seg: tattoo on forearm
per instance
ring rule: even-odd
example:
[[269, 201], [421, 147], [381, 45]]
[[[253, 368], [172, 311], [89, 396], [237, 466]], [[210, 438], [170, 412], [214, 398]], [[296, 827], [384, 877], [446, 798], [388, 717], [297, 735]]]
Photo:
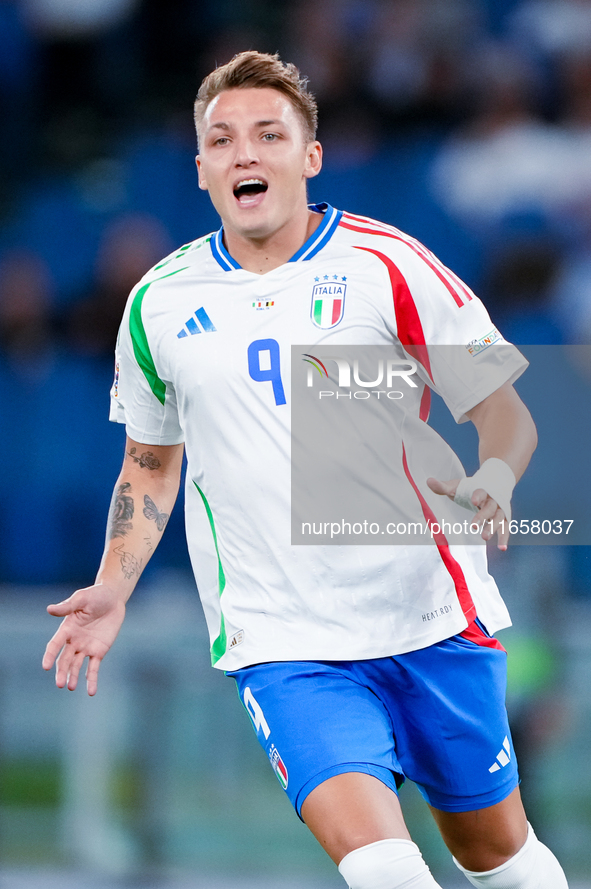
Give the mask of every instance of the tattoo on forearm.
[[149, 553], [153, 550], [153, 546], [151, 538], [151, 535], [148, 534], [148, 535], [144, 537], [144, 543], [145, 543], [148, 550]]
[[138, 561], [131, 553], [123, 551], [123, 543], [120, 546], [114, 549], [114, 552], [120, 556], [121, 569], [126, 581], [136, 576], [140, 576], [142, 564], [142, 560]]
[[154, 502], [148, 495], [144, 495], [144, 502], [145, 506], [143, 510], [144, 516], [150, 520], [155, 520], [158, 531], [162, 532], [165, 527], [170, 515], [159, 511]]
[[113, 496], [109, 515], [108, 526], [110, 539], [117, 537], [124, 537], [133, 527], [131, 520], [134, 514], [134, 503], [133, 499], [130, 495], [131, 491], [131, 484], [126, 482], [121, 484], [116, 490]]
[[147, 468], [151, 470], [156, 470], [160, 468], [161, 464], [160, 460], [151, 452], [147, 451], [138, 456], [137, 455], [137, 448], [133, 447], [126, 453], [134, 460], [135, 464], [139, 464], [140, 468]]

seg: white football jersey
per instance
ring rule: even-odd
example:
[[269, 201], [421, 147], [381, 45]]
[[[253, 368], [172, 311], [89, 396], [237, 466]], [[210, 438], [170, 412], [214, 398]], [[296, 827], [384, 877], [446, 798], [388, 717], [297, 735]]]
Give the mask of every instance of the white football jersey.
[[[290, 261], [262, 276], [242, 269], [225, 249], [222, 230], [182, 247], [147, 273], [130, 295], [118, 339], [110, 419], [126, 424], [128, 436], [147, 445], [185, 444], [187, 456], [186, 523], [189, 551], [210, 634], [213, 665], [229, 670], [255, 663], [280, 660], [351, 660], [382, 657], [422, 648], [462, 631], [478, 615], [491, 633], [510, 624], [506, 608], [487, 569], [485, 546], [448, 545], [444, 537], [435, 545], [292, 545], [290, 504], [291, 346], [298, 343], [314, 347], [345, 345], [393, 345], [418, 366], [420, 387], [410, 409], [442, 454], [438, 470], [456, 468], [451, 450], [426, 424], [430, 387], [442, 396], [458, 422], [466, 412], [525, 369], [527, 362], [513, 346], [500, 362], [494, 345], [501, 339], [479, 299], [420, 243], [387, 225], [321, 204], [311, 208], [324, 216], [318, 228]], [[447, 508], [464, 518], [470, 514], [429, 490], [425, 478], [438, 472], [421, 464], [421, 447], [406, 452], [401, 441], [393, 450], [393, 465], [425, 517]], [[461, 345], [461, 368], [441, 366], [433, 346]]]

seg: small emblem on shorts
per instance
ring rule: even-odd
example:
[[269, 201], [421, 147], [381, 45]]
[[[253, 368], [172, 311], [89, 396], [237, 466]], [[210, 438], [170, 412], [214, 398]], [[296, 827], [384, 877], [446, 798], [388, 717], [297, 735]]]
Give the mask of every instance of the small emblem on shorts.
[[232, 649], [242, 643], [244, 639], [244, 630], [239, 630], [231, 637], [228, 648]]
[[279, 781], [284, 790], [286, 790], [288, 785], [288, 773], [284, 763], [274, 744], [271, 744], [269, 752], [269, 759]]
[[497, 761], [489, 768], [489, 772], [491, 773], [495, 772], [508, 765], [511, 760], [511, 752], [508, 737], [506, 736], [503, 742], [503, 746], [497, 757]]

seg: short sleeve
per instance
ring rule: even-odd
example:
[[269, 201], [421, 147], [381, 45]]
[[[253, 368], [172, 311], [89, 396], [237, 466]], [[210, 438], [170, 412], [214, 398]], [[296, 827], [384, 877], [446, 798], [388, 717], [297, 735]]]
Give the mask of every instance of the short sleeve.
[[422, 252], [414, 251], [401, 266], [401, 276], [395, 292], [395, 307], [398, 337], [409, 357], [418, 362], [421, 376], [427, 384], [443, 398], [457, 423], [465, 422], [467, 412], [506, 383], [513, 383], [528, 366], [528, 362], [515, 346], [507, 342], [495, 326], [482, 302], [463, 282], [423, 247]]
[[174, 445], [184, 441], [184, 435], [179, 422], [176, 395], [173, 384], [162, 379], [156, 366], [143, 316], [143, 298], [149, 285], [145, 285], [133, 291], [128, 301], [118, 335], [115, 358], [115, 375], [111, 393], [110, 421], [126, 424], [127, 434], [133, 439], [144, 444], [161, 445]]

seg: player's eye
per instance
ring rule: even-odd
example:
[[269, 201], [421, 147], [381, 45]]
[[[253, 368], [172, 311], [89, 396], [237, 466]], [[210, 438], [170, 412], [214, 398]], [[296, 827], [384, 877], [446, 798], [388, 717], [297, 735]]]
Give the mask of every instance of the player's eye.
[[229, 141], [228, 137], [220, 137], [214, 141], [214, 145], [224, 145], [228, 143]]
[[269, 142], [274, 141], [278, 138], [276, 133], [265, 133], [263, 136], [263, 140]]

